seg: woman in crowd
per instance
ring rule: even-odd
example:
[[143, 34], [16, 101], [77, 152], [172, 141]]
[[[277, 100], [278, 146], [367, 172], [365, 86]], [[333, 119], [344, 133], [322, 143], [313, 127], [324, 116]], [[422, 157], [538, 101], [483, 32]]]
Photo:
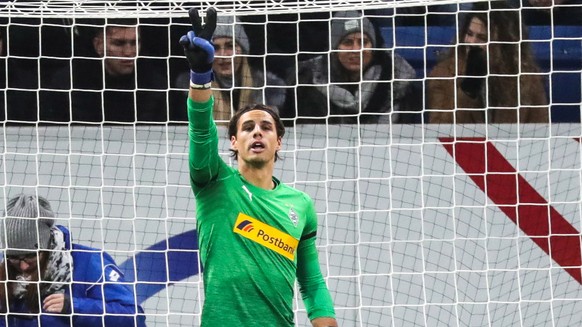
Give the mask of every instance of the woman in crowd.
[[549, 109], [544, 83], [544, 77], [534, 59], [530, 44], [522, 41], [527, 39], [527, 28], [520, 23], [518, 10], [503, 10], [504, 6], [499, 4], [489, 12], [487, 3], [481, 3], [474, 6], [474, 12], [467, 13], [465, 22], [459, 34], [460, 44], [451, 48], [444, 58], [437, 64], [429, 75], [427, 94], [428, 98], [429, 122], [434, 123], [548, 123]]
[[[242, 25], [231, 16], [219, 16], [217, 20], [217, 26], [212, 38], [215, 49], [215, 58], [212, 68], [214, 75], [212, 85], [215, 100], [214, 119], [228, 121], [235, 111], [250, 104], [259, 103], [268, 103], [271, 107], [278, 109], [284, 104], [286, 91], [283, 80], [271, 72], [256, 68], [250, 65], [248, 60], [249, 48], [249, 40]], [[186, 120], [184, 106], [187, 92], [180, 92], [180, 100], [175, 102], [179, 104], [172, 115], [174, 120]], [[184, 90], [188, 89], [190, 77], [187, 72], [178, 76], [175, 84], [179, 88]]]

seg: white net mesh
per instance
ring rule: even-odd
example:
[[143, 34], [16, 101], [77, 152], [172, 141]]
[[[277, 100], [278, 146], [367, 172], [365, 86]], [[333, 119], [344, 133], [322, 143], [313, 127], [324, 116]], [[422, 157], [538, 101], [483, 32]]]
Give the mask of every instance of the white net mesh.
[[[222, 15], [235, 14], [248, 39], [248, 48], [220, 54], [216, 58], [243, 58], [261, 74], [252, 85], [215, 85], [216, 97], [221, 97], [223, 121], [245, 100], [284, 97], [278, 108], [289, 126], [275, 176], [313, 196], [320, 220], [318, 242], [322, 270], [334, 299], [339, 326], [575, 326], [582, 320], [581, 225], [582, 162], [580, 156], [581, 126], [582, 25], [577, 22], [582, 5], [575, 0], [546, 7], [526, 4], [502, 9], [518, 17], [517, 39], [500, 40], [487, 36], [485, 58], [492, 57], [499, 45], [518, 53], [514, 71], [496, 71], [493, 65], [485, 64], [487, 81], [500, 77], [539, 78], [546, 103], [532, 103], [520, 96], [531, 83], [514, 82], [513, 102], [502, 102], [504, 91], [487, 82], [479, 89], [487, 107], [465, 107], [458, 98], [461, 88], [441, 93], [454, 104], [450, 109], [431, 105], [431, 81], [451, 81], [467, 76], [459, 70], [447, 77], [431, 74], [448, 52], [457, 49], [465, 36], [457, 37], [473, 11], [471, 3], [461, 1], [80, 1], [2, 2], [0, 11], [3, 45], [1, 66], [6, 74], [2, 91], [3, 125], [0, 132], [0, 208], [17, 193], [40, 194], [50, 201], [61, 225], [69, 227], [76, 242], [105, 250], [116, 259], [145, 311], [148, 326], [199, 326], [203, 294], [197, 248], [195, 208], [188, 175], [185, 103], [188, 67], [177, 39], [188, 30], [187, 8], [215, 6]], [[390, 64], [390, 72], [360, 73], [358, 82], [333, 81], [333, 68], [308, 82], [303, 78], [314, 71], [302, 63], [335, 56], [332, 14], [349, 9], [359, 9], [376, 30], [374, 46]], [[336, 112], [326, 98], [321, 106], [308, 107], [301, 101], [335, 96], [340, 88], [350, 90], [341, 99], [351, 99], [357, 110]], [[109, 80], [108, 60], [136, 67], [122, 86]], [[99, 53], [99, 43], [118, 40], [106, 26], [116, 26], [130, 35], [117, 43], [122, 52]], [[483, 121], [472, 121], [459, 114], [447, 116], [444, 124], [431, 124], [435, 113], [464, 112]], [[295, 301], [297, 326], [309, 325], [300, 296]], [[541, 110], [547, 121], [522, 121], [532, 111], [518, 111], [518, 106]], [[220, 151], [227, 162], [229, 145], [223, 125], [220, 129]], [[364, 110], [366, 102], [388, 103], [393, 110]], [[523, 52], [531, 53], [538, 70], [524, 66]], [[384, 89], [375, 96], [365, 94], [377, 81]], [[494, 111], [515, 113], [507, 121], [497, 120]], [[487, 10], [484, 16], [493, 21], [493, 13]]]

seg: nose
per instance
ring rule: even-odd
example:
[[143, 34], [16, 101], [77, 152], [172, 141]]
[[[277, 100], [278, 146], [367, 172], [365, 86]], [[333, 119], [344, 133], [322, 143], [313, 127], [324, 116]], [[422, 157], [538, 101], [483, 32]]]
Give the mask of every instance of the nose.
[[135, 57], [137, 53], [136, 48], [135, 46], [129, 46], [125, 49], [125, 53], [130, 57]]
[[255, 127], [254, 132], [253, 130], [253, 135], [254, 137], [261, 136], [262, 136], [262, 131], [261, 127], [257, 124]]
[[122, 53], [124, 57], [135, 57], [137, 54], [137, 46], [129, 42], [128, 42], [124, 44], [122, 48]]
[[27, 271], [30, 267], [31, 265], [27, 263], [25, 262], [27, 261], [21, 260], [19, 264], [19, 269], [22, 271]]
[[465, 38], [465, 42], [468, 43], [475, 43], [477, 42], [476, 37], [467, 35]]
[[221, 56], [227, 56], [227, 49], [224, 47], [218, 47], [217, 52], [216, 50], [216, 55]]

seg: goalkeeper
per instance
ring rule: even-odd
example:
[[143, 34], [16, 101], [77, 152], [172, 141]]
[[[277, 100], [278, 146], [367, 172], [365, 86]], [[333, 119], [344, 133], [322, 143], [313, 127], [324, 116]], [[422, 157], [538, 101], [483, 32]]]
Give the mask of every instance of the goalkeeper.
[[312, 200], [304, 193], [283, 184], [272, 175], [284, 133], [284, 127], [277, 113], [266, 105], [251, 105], [238, 110], [230, 120], [228, 130], [233, 157], [238, 161], [238, 170], [228, 166], [219, 156], [217, 127], [212, 118], [213, 99], [211, 88], [214, 47], [211, 41], [216, 24], [216, 11], [210, 7], [203, 27], [197, 9], [190, 9], [189, 14], [193, 29], [180, 39], [191, 69], [189, 98], [187, 102], [189, 122], [189, 165], [191, 185], [196, 198], [197, 222], [205, 295], [201, 321], [201, 326], [242, 326], [249, 327], [294, 326], [293, 300], [295, 279], [297, 278], [308, 316], [314, 327], [337, 326], [332, 301], [320, 270], [315, 240], [317, 225], [317, 217]]

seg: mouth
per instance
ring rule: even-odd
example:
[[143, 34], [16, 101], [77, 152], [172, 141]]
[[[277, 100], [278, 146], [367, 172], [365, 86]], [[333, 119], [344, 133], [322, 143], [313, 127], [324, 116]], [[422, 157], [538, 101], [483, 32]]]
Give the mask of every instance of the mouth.
[[136, 63], [132, 60], [120, 60], [119, 62], [122, 66], [133, 67], [135, 64]]
[[249, 150], [250, 150], [254, 152], [262, 152], [265, 148], [265, 147], [264, 143], [257, 141], [255, 142], [254, 142], [250, 145]]

